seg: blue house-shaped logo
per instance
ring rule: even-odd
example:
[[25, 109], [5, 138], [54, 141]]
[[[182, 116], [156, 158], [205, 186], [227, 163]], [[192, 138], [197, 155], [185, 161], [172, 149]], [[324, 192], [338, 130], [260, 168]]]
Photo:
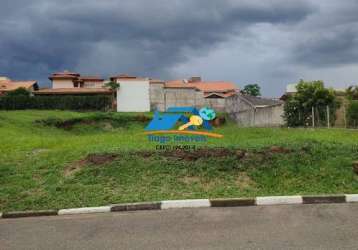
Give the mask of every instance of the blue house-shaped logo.
[[[161, 114], [156, 110], [153, 118], [145, 129], [147, 131], [173, 130], [179, 122], [183, 124], [190, 124], [191, 118], [193, 116], [203, 116], [199, 113], [203, 110], [199, 111], [194, 107], [169, 107], [165, 113]], [[202, 126], [207, 130], [212, 130], [212, 126], [207, 119], [202, 119]], [[186, 128], [189, 130], [195, 130], [196, 126], [191, 125]], [[212, 116], [215, 117], [215, 112]]]

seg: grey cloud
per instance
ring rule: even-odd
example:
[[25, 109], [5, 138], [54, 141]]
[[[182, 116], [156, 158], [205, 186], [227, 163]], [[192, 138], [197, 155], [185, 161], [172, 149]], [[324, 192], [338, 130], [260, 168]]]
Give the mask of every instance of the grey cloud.
[[260, 1], [217, 1], [207, 0], [193, 1], [183, 0], [169, 1], [163, 0], [143, 1], [116, 1], [112, 0], [104, 1], [83, 0], [79, 1], [45, 1], [41, 0], [25, 1], [4, 1], [0, 13], [0, 50], [1, 54], [0, 63], [0, 74], [8, 75], [14, 78], [32, 78], [44, 80], [50, 72], [65, 69], [80, 70], [86, 72], [108, 74], [123, 72], [152, 76], [169, 77], [171, 69], [191, 56], [184, 52], [188, 49], [199, 54], [204, 54], [219, 43], [241, 34], [251, 25], [259, 23], [288, 24], [295, 23], [303, 20], [317, 9], [306, 1], [296, 1], [292, 3], [282, 0], [275, 0], [268, 3]]
[[319, 15], [317, 15], [306, 23], [296, 31], [299, 35], [296, 42], [293, 45], [292, 56], [295, 61], [308, 66], [320, 68], [325, 67], [339, 66], [356, 63], [358, 62], [358, 2], [349, 0], [341, 3], [327, 5], [323, 5], [323, 8]]
[[352, 63], [356, 63], [358, 60], [358, 34], [357, 36], [358, 27], [339, 27], [338, 29], [330, 30], [318, 35], [313, 35], [309, 38], [302, 42], [298, 44], [294, 51], [297, 60], [304, 63], [315, 67], [319, 67], [332, 66]]

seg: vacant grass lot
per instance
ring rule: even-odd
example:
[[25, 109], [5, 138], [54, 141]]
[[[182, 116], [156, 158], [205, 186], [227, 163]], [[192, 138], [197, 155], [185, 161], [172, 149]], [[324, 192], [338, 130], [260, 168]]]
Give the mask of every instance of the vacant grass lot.
[[351, 164], [353, 160], [358, 160], [358, 131], [331, 129], [297, 129], [239, 128], [230, 123], [214, 130], [225, 135], [223, 139], [211, 139], [206, 143], [196, 143], [197, 146], [214, 148], [219, 147], [224, 149], [204, 149], [195, 153], [161, 153], [155, 150], [156, 143], [149, 142], [142, 133], [147, 120], [145, 116], [136, 114], [104, 114], [51, 111], [17, 111], [15, 112], [0, 112], [0, 211], [73, 207], [105, 205], [113, 203], [171, 199], [220, 197], [244, 197], [265, 195], [336, 193], [358, 193], [358, 177], [353, 173]]

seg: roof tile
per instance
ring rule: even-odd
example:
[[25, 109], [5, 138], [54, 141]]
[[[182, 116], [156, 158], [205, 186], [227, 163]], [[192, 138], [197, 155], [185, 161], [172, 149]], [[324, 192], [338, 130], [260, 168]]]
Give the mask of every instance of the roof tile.
[[33, 80], [29, 81], [19, 81], [3, 80], [1, 81], [0, 82], [0, 90], [3, 91], [10, 91], [15, 90], [19, 88], [24, 88], [28, 89], [30, 88], [38, 82]]
[[108, 94], [113, 92], [109, 89], [105, 88], [59, 88], [57, 89], [43, 89], [33, 92], [36, 94], [97, 94], [95, 93], [102, 94]]

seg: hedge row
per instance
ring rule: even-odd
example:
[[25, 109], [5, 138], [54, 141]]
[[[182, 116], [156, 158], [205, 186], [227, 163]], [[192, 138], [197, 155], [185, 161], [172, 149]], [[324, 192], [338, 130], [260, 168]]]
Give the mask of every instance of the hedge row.
[[358, 125], [358, 100], [354, 100], [350, 101], [347, 112], [347, 116], [348, 124], [350, 127], [355, 127], [355, 129]]
[[44, 109], [48, 110], [55, 109], [62, 110], [85, 111], [95, 111], [99, 110], [104, 111], [111, 109], [111, 102], [112, 98], [109, 96], [101, 95], [95, 96], [8, 96], [0, 97], [0, 110], [13, 110], [36, 109]]

